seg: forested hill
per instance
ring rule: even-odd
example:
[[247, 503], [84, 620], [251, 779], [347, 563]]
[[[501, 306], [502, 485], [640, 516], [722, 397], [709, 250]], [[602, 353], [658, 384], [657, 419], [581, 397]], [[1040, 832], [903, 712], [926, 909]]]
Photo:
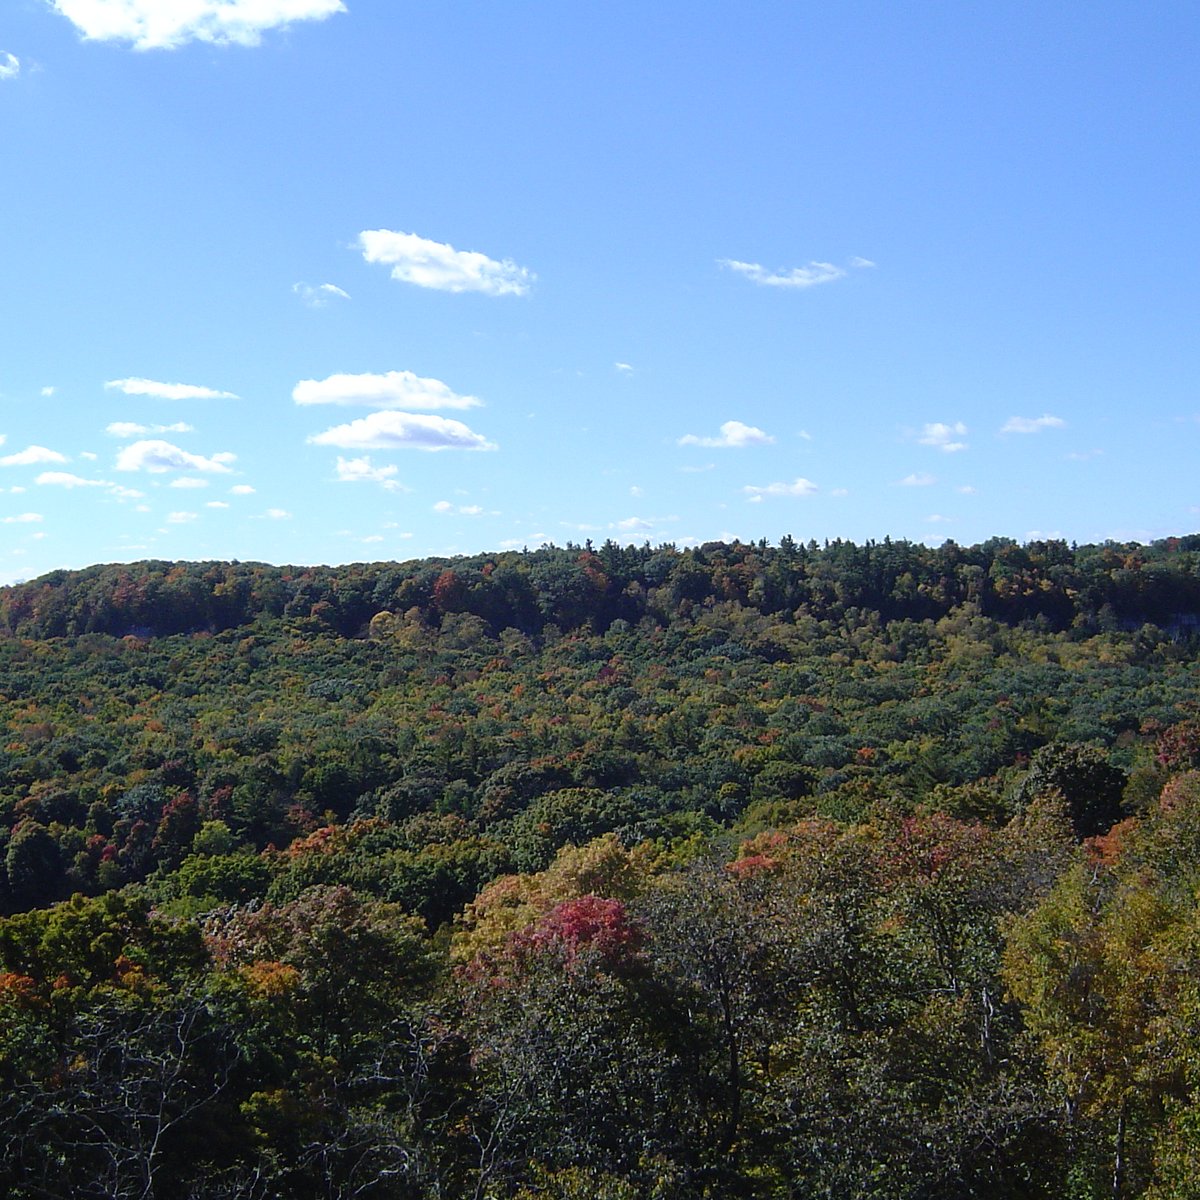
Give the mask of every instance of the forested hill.
[[615, 619], [636, 622], [647, 616], [663, 624], [725, 601], [780, 618], [842, 619], [848, 612], [875, 613], [883, 621], [936, 619], [967, 603], [983, 615], [1009, 624], [1041, 617], [1053, 629], [1129, 627], [1149, 623], [1171, 628], [1195, 622], [1200, 610], [1200, 534], [1152, 543], [1072, 547], [1061, 541], [1018, 543], [999, 538], [968, 548], [949, 542], [935, 549], [904, 541], [850, 542], [713, 543], [681, 551], [672, 546], [573, 546], [468, 557], [328, 567], [270, 567], [262, 564], [148, 562], [61, 571], [0, 591], [0, 628], [22, 637], [49, 638], [94, 633], [149, 636], [232, 629], [269, 617], [311, 617], [345, 637], [364, 636], [377, 613], [415, 614], [428, 624], [460, 612], [478, 617], [493, 636], [508, 627], [535, 636], [551, 623], [562, 633], [580, 629], [603, 633]]
[[327, 568], [152, 562], [60, 572], [0, 591], [0, 1195], [20, 1200], [92, 1196], [203, 1200], [448, 1200], [964, 1200], [1176, 1200], [1200, 1193], [1200, 535], [1144, 545], [834, 543], [542, 548], [534, 552]]

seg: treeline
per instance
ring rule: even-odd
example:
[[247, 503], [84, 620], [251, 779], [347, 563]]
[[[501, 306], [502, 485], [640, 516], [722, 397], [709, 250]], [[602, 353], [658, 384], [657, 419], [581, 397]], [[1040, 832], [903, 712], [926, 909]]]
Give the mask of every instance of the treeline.
[[561, 632], [603, 632], [615, 620], [637, 622], [648, 616], [665, 624], [699, 606], [728, 600], [766, 615], [838, 619], [850, 610], [872, 611], [885, 621], [938, 619], [963, 604], [974, 604], [983, 615], [1010, 623], [1041, 618], [1059, 631], [1078, 623], [1087, 629], [1146, 623], [1194, 631], [1200, 611], [1200, 534], [1152, 543], [1074, 547], [1058, 540], [1020, 544], [1000, 537], [970, 548], [947, 542], [937, 549], [906, 541], [852, 542], [710, 543], [698, 548], [603, 545], [546, 547], [530, 552], [326, 568], [274, 567], [251, 563], [136, 563], [57, 572], [0, 591], [0, 629], [21, 637], [52, 638], [88, 634], [152, 636], [241, 628], [264, 618], [310, 618], [346, 637], [364, 636], [375, 614], [417, 612], [426, 622], [454, 612], [477, 616], [494, 636], [507, 627], [535, 636], [551, 625]]

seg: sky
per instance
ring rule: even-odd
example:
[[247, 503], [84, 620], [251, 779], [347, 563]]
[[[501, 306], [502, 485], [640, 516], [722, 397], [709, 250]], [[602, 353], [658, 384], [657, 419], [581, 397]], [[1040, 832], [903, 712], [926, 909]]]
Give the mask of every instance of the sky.
[[3, 0], [0, 33], [0, 584], [99, 562], [210, 558], [297, 564], [406, 559], [572, 543], [905, 538], [933, 545], [989, 539], [1145, 540], [1200, 530], [1200, 70], [1200, 9], [1190, 3], [876, 2], [406, 2], [402, 0]]

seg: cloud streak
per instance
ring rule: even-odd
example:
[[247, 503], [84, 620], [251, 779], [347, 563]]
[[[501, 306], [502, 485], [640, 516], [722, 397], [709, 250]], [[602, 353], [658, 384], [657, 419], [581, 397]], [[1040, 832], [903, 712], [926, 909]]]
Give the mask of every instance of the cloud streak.
[[317, 285], [312, 285], [305, 282], [298, 282], [293, 285], [292, 290], [310, 308], [322, 308], [327, 306], [331, 301], [339, 299], [349, 300], [351, 298], [347, 292], [338, 286], [328, 283]]
[[114, 422], [105, 427], [105, 432], [110, 435], [121, 439], [146, 435], [152, 433], [187, 433], [194, 432], [194, 427], [184, 422], [178, 422], [167, 425], [158, 425], [148, 426], [133, 422]]
[[0, 457], [0, 466], [18, 466], [53, 463], [66, 463], [68, 458], [60, 453], [38, 445], [31, 445], [23, 451]]
[[[718, 260], [718, 265], [747, 279], [758, 286], [783, 289], [806, 289], [823, 284], [834, 282], [847, 277], [848, 269], [829, 262], [813, 261], [802, 267], [768, 269], [761, 264], [726, 258]], [[872, 268], [876, 265], [870, 260], [856, 256], [850, 260], [850, 269]]]
[[454, 450], [484, 451], [497, 449], [495, 445], [460, 421], [437, 416], [388, 410], [378, 412], [312, 436], [308, 440], [311, 444], [333, 446], [341, 449], [364, 450], [410, 449], [431, 452]]
[[1046, 414], [1036, 418], [1010, 417], [1001, 429], [1001, 434], [1035, 434], [1048, 429], [1065, 427], [1066, 423], [1062, 418]]
[[260, 43], [262, 32], [306, 20], [320, 20], [347, 10], [342, 0], [52, 0], [52, 7], [74, 24], [86, 40], [128, 42], [136, 50], [173, 49], [194, 40], [215, 44], [252, 46]]
[[440, 380], [420, 377], [409, 371], [391, 371], [384, 374], [334, 374], [323, 380], [301, 380], [293, 390], [293, 400], [300, 405], [329, 404], [387, 409], [466, 409], [480, 406], [482, 402], [474, 396], [457, 394]]
[[120, 391], [127, 395], [145, 396], [170, 400], [207, 399], [239, 399], [234, 393], [190, 384], [160, 382], [143, 378], [133, 377], [109, 381], [104, 384], [106, 389]]
[[784, 482], [774, 482], [764, 486], [747, 485], [742, 490], [747, 496], [750, 502], [760, 502], [767, 497], [777, 498], [798, 497], [805, 497], [813, 494], [819, 489], [815, 483], [803, 477], [799, 477], [790, 483]]
[[20, 74], [21, 66], [20, 60], [10, 52], [0, 52], [0, 82], [14, 79]]
[[456, 250], [452, 245], [435, 242], [412, 233], [378, 229], [360, 232], [357, 243], [365, 261], [390, 266], [392, 279], [421, 287], [454, 293], [473, 292], [494, 296], [527, 294], [536, 277], [532, 272], [508, 259], [499, 261], [479, 252]]

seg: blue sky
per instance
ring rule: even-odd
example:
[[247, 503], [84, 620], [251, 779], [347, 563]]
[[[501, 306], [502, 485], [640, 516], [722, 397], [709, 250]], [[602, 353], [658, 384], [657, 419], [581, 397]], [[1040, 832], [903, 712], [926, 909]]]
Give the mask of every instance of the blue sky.
[[397, 0], [5, 0], [0, 22], [0, 278], [0, 583], [90, 563], [155, 557], [305, 563], [407, 558], [576, 541], [904, 537], [935, 544], [988, 538], [1147, 539], [1200, 529], [1200, 307], [1196, 279], [1200, 245], [1200, 13], [1189, 3], [870, 3], [402, 3]]

